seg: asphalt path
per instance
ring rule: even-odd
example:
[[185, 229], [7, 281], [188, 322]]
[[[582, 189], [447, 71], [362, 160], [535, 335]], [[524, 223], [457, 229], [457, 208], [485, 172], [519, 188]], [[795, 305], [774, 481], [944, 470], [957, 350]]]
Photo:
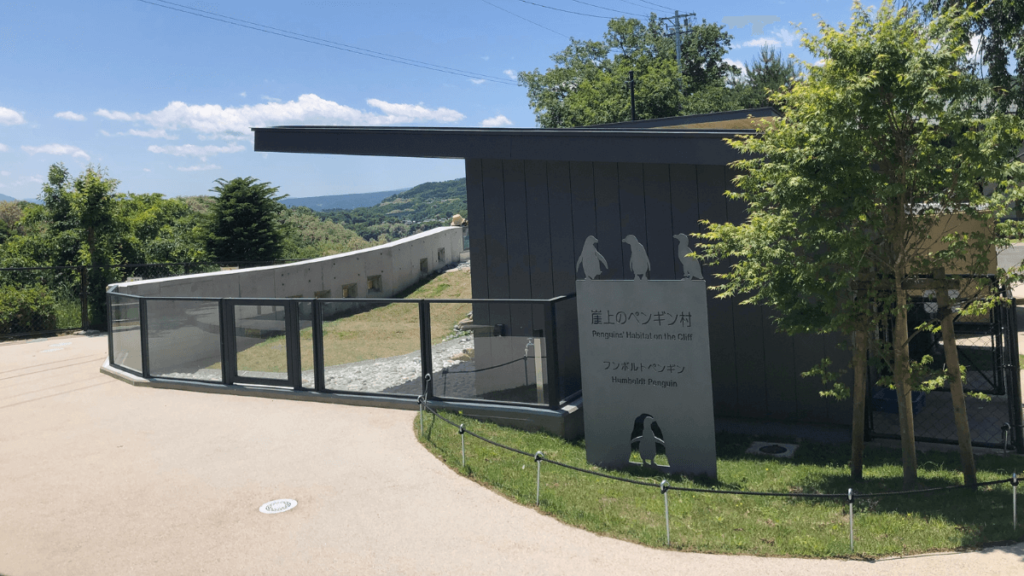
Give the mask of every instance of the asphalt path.
[[[107, 348], [103, 336], [55, 338], [0, 346], [0, 573], [6, 576], [53, 575], [468, 574], [716, 574], [797, 575], [1024, 574], [1024, 544], [960, 553], [944, 553], [871, 562], [693, 554], [652, 549], [575, 529], [529, 507], [520, 506], [451, 471], [419, 445], [414, 434], [414, 412], [132, 387], [98, 372]], [[260, 505], [279, 498], [295, 499], [299, 505], [283, 514], [260, 514]]]

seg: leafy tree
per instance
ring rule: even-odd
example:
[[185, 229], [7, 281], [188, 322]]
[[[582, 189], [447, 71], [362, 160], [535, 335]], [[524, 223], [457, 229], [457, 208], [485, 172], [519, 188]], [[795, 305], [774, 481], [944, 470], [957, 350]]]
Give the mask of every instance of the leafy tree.
[[[986, 75], [995, 90], [990, 105], [1007, 113], [1014, 105], [1017, 116], [1024, 118], [1024, 76], [1022, 70], [1024, 59], [1024, 3], [1020, 0], [996, 0], [986, 4], [984, 9], [962, 23], [967, 32], [980, 38], [980, 74]], [[946, 10], [964, 10], [979, 3], [975, 0], [928, 0], [924, 3], [929, 13], [934, 15]], [[1011, 64], [1016, 61], [1016, 68]]]
[[635, 95], [637, 119], [645, 119], [675, 116], [685, 109], [687, 98], [699, 95], [697, 107], [724, 109], [722, 88], [728, 75], [738, 73], [738, 69], [723, 60], [731, 44], [731, 37], [722, 26], [704, 21], [692, 27], [682, 43], [681, 56], [683, 72], [680, 76], [673, 38], [665, 34], [653, 13], [646, 25], [636, 19], [621, 18], [610, 20], [603, 42], [572, 39], [569, 47], [551, 56], [555, 66], [546, 71], [520, 72], [519, 85], [527, 87], [529, 100], [539, 125], [546, 128], [582, 126], [630, 120], [630, 99], [626, 83], [630, 70], [636, 75]]
[[251, 177], [216, 180], [216, 186], [210, 190], [218, 194], [211, 211], [210, 233], [208, 250], [218, 261], [264, 261], [280, 259], [283, 247], [284, 237], [278, 217], [284, 208], [278, 201], [287, 195], [275, 196], [279, 188]]
[[89, 317], [92, 328], [103, 329], [106, 325], [106, 286], [114, 280], [114, 275], [110, 265], [116, 262], [117, 225], [114, 213], [115, 192], [119, 182], [109, 177], [105, 170], [90, 166], [73, 181], [74, 200], [73, 204], [79, 225], [84, 237], [84, 244], [80, 249], [79, 262], [89, 266]]
[[[894, 325], [891, 347], [875, 341], [874, 349], [892, 370], [888, 380], [897, 391], [905, 486], [914, 485], [917, 475], [911, 390], [930, 385], [921, 365], [912, 363], [909, 350], [908, 284], [912, 276], [955, 267], [968, 273], [986, 271], [988, 249], [1006, 244], [1020, 226], [1003, 220], [1012, 202], [1023, 197], [1015, 182], [1024, 181], [1024, 169], [1012, 157], [1024, 137], [1021, 120], [999, 112], [982, 114], [983, 103], [993, 94], [988, 85], [969, 74], [969, 40], [963, 25], [978, 13], [950, 11], [929, 22], [918, 10], [895, 9], [889, 0], [875, 14], [855, 2], [851, 25], [834, 28], [822, 22], [818, 37], [805, 37], [802, 44], [825, 64], [808, 68], [805, 79], [771, 99], [785, 114], [777, 123], [760, 126], [758, 136], [731, 141], [732, 146], [752, 156], [733, 165], [743, 172], [734, 180], [741, 191], [727, 194], [748, 204], [748, 220], [740, 225], [707, 223], [705, 258], [716, 263], [737, 256], [742, 257], [722, 276], [721, 297], [747, 295], [743, 303], [766, 304], [775, 309], [777, 327], [788, 332], [839, 332], [863, 336], [880, 321]], [[984, 222], [990, 231], [964, 232], [942, 226], [956, 219], [950, 215]], [[864, 379], [863, 364], [855, 365], [855, 386]], [[828, 365], [811, 372], [829, 377]], [[935, 229], [942, 229], [941, 239], [931, 237]], [[984, 185], [993, 183], [995, 189], [986, 194]], [[840, 387], [832, 392], [841, 395], [850, 392]]]

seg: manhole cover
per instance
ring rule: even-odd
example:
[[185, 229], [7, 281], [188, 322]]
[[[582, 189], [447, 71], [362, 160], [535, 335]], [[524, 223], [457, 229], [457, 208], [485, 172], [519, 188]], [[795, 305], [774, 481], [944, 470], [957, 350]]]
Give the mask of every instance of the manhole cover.
[[780, 454], [784, 453], [788, 451], [788, 449], [776, 444], [771, 445], [763, 446], [759, 448], [759, 452], [767, 454]]
[[260, 512], [266, 514], [275, 514], [287, 511], [297, 506], [297, 501], [290, 499], [279, 499], [264, 504], [259, 509]]

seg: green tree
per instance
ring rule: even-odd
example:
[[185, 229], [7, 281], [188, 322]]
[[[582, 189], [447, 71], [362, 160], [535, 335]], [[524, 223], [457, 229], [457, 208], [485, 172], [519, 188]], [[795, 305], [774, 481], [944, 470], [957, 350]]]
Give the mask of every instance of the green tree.
[[784, 56], [781, 50], [777, 49], [773, 46], [764, 46], [752, 60], [745, 63], [747, 74], [747, 83], [754, 92], [753, 96], [756, 100], [751, 105], [758, 107], [769, 106], [768, 94], [791, 86], [797, 79], [801, 70], [801, 66], [793, 60]]
[[539, 69], [519, 73], [519, 84], [525, 87], [538, 124], [545, 128], [582, 126], [630, 120], [630, 98], [626, 82], [630, 71], [635, 72], [635, 95], [637, 119], [647, 119], [675, 116], [686, 108], [686, 100], [697, 94], [703, 108], [726, 109], [733, 104], [723, 102], [725, 79], [739, 70], [723, 60], [731, 45], [731, 37], [722, 26], [704, 21], [692, 27], [684, 39], [681, 52], [683, 72], [680, 76], [673, 38], [663, 33], [656, 17], [653, 13], [646, 25], [639, 20], [622, 18], [610, 20], [603, 41], [573, 40], [567, 48], [551, 56], [555, 66], [542, 73]]
[[[994, 89], [993, 98], [989, 104], [1005, 113], [1014, 109], [1017, 115], [1024, 118], [1024, 75], [1022, 71], [1024, 60], [1024, 0], [997, 0], [986, 3], [985, 9], [962, 23], [968, 33], [979, 39], [980, 61], [975, 71], [988, 79]], [[945, 10], [965, 10], [970, 6], [978, 4], [977, 0], [926, 0], [925, 4], [929, 13], [935, 15]]]
[[287, 195], [275, 196], [279, 188], [251, 177], [228, 180], [222, 178], [215, 181], [217, 185], [210, 191], [218, 194], [211, 211], [210, 232], [208, 250], [218, 261], [264, 261], [280, 259], [284, 243], [284, 237], [279, 220], [279, 216], [284, 207], [278, 202]]
[[[788, 332], [866, 333], [876, 322], [891, 322], [895, 328], [890, 349], [876, 342], [874, 347], [890, 367], [899, 407], [905, 486], [913, 486], [917, 475], [911, 390], [932, 385], [910, 359], [907, 308], [908, 284], [912, 276], [955, 267], [968, 272], [985, 272], [989, 247], [1007, 245], [1020, 226], [1002, 220], [1022, 193], [1015, 183], [1024, 180], [1024, 171], [1012, 156], [1024, 138], [1020, 120], [999, 112], [982, 114], [983, 103], [991, 96], [990, 86], [969, 74], [969, 39], [962, 24], [977, 14], [950, 11], [929, 22], [918, 10], [894, 9], [890, 0], [874, 13], [855, 2], [851, 25], [834, 28], [822, 22], [818, 37], [805, 37], [802, 44], [825, 65], [809, 67], [805, 79], [772, 99], [785, 114], [777, 123], [761, 126], [759, 136], [732, 140], [733, 147], [752, 156], [733, 165], [742, 172], [734, 181], [741, 191], [727, 193], [748, 205], [748, 220], [740, 225], [709, 223], [702, 247], [709, 262], [741, 257], [724, 275], [721, 297], [744, 295], [746, 304], [768, 304], [776, 310], [777, 327]], [[940, 238], [949, 247], [937, 249], [932, 233], [953, 214], [987, 223], [990, 232], [961, 232], [945, 228]], [[829, 377], [827, 363], [812, 372]], [[993, 183], [996, 188], [987, 194], [984, 185]], [[833, 394], [850, 393], [839, 386]], [[992, 305], [990, 299], [971, 306]], [[862, 367], [854, 384], [864, 377]]]

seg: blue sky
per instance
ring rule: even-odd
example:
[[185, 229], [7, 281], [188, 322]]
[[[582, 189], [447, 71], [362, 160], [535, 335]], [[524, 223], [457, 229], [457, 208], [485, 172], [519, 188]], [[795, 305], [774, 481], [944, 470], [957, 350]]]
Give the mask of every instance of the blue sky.
[[[763, 43], [775, 43], [807, 60], [792, 22], [814, 32], [819, 18], [833, 24], [850, 17], [849, 0], [728, 1], [696, 4], [661, 0], [471, 0], [436, 1], [296, 0], [291, 1], [171, 0], [175, 4], [298, 33], [313, 41], [325, 40], [465, 71], [468, 77], [413, 67], [238, 27], [153, 5], [161, 0], [64, 1], [12, 0], [0, 4], [0, 193], [20, 199], [36, 198], [49, 165], [62, 160], [75, 174], [91, 163], [105, 167], [125, 191], [172, 196], [206, 194], [215, 179], [248, 176], [271, 182], [293, 197], [380, 191], [464, 176], [463, 161], [253, 153], [250, 126], [294, 125], [495, 126], [534, 127], [525, 89], [508, 80], [518, 71], [549, 68], [551, 55], [568, 45], [568, 37], [600, 39], [608, 18], [583, 16], [536, 6], [610, 17], [638, 14], [696, 11], [698, 19], [732, 24], [733, 50], [727, 57], [738, 62], [749, 60]], [[753, 24], [739, 25], [745, 16], [768, 16], [760, 31]]]

